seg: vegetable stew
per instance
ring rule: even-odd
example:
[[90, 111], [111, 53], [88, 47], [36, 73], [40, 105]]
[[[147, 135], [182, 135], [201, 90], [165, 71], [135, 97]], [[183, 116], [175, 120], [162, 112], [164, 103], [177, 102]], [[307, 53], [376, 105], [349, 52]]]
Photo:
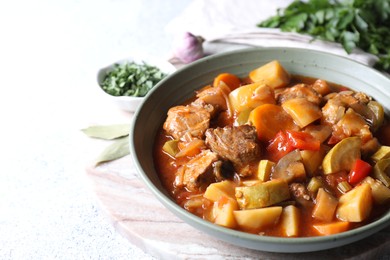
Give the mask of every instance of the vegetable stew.
[[390, 124], [382, 106], [367, 94], [322, 80], [289, 74], [278, 61], [272, 61], [252, 71], [244, 79], [229, 73], [217, 74], [207, 86], [201, 86], [192, 99], [183, 104], [170, 108], [165, 121], [156, 137], [154, 153], [155, 167], [164, 186], [179, 205], [195, 215], [221, 226], [254, 234], [284, 237], [300, 237], [330, 235], [342, 232], [367, 224], [382, 215], [390, 207], [390, 149], [389, 134]]

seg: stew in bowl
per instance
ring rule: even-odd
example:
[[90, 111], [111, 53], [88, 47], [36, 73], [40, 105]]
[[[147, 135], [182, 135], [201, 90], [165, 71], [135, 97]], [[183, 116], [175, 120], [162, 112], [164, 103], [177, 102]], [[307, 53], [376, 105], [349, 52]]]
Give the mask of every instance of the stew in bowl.
[[[376, 167], [383, 170], [388, 177], [385, 152], [372, 156], [379, 151], [385, 151], [389, 143], [388, 115], [390, 115], [390, 79], [378, 71], [346, 58], [319, 51], [280, 47], [270, 48], [252, 48], [212, 55], [194, 62], [171, 74], [154, 87], [134, 115], [129, 137], [131, 157], [142, 181], [158, 200], [170, 211], [193, 228], [194, 236], [208, 235], [236, 246], [258, 250], [274, 252], [307, 252], [339, 247], [373, 235], [373, 239], [387, 236], [390, 219], [390, 210], [388, 202], [378, 203], [368, 178], [371, 191], [371, 211], [366, 207], [359, 208], [371, 213], [360, 222], [340, 220], [337, 211], [342, 197], [361, 185], [355, 177], [348, 181], [351, 170], [343, 169], [334, 174], [336, 162], [343, 161], [334, 156], [342, 154], [357, 156], [353, 147], [360, 146], [360, 159], [366, 163], [353, 163], [360, 167], [368, 163], [371, 167], [367, 176], [388, 189], [384, 174], [381, 181], [374, 172]], [[208, 120], [208, 127], [199, 138], [196, 131], [181, 136], [182, 130], [172, 133], [171, 122], [164, 127], [171, 113], [187, 112], [194, 111]], [[277, 61], [283, 70], [276, 70], [279, 78], [284, 72], [288, 74], [286, 86], [268, 88], [274, 96], [267, 94], [267, 88], [272, 82], [261, 84], [250, 78], [260, 74], [261, 70], [251, 76], [251, 72], [273, 61]], [[325, 122], [332, 115], [359, 115], [368, 126], [348, 137], [343, 129]], [[203, 178], [175, 178], [182, 176], [180, 168], [201, 168], [194, 159], [197, 155], [196, 149], [213, 162]], [[313, 212], [319, 192], [331, 202], [338, 201], [332, 220], [313, 218]], [[363, 103], [339, 106], [338, 114], [330, 111], [345, 96], [333, 97], [352, 91], [351, 96]], [[309, 100], [299, 101], [300, 96], [293, 97], [287, 90], [295, 86], [301, 91], [318, 92]], [[264, 210], [271, 212], [257, 226], [243, 223], [242, 219], [252, 219], [244, 212], [252, 212], [255, 219]], [[262, 201], [269, 206], [260, 205], [254, 198], [256, 193], [259, 198], [268, 190], [278, 190], [278, 198], [270, 197]], [[308, 101], [311, 111], [304, 117], [293, 118], [292, 113]], [[217, 98], [217, 104], [203, 106], [201, 99], [206, 103], [210, 102], [207, 94], [217, 93], [222, 89], [223, 99]], [[298, 233], [284, 231], [283, 219], [290, 219], [291, 227], [301, 226]], [[384, 109], [382, 126], [367, 119], [382, 114], [380, 107]], [[284, 124], [274, 123], [272, 111], [281, 113]], [[298, 190], [303, 186], [308, 192], [311, 188], [314, 192], [300, 198]], [[294, 173], [293, 177], [279, 173], [283, 167]], [[324, 117], [322, 109], [332, 97], [328, 112]], [[257, 148], [243, 152], [238, 149], [252, 144]], [[340, 226], [320, 227], [337, 222], [349, 222]], [[163, 151], [166, 141], [172, 147], [173, 151]], [[272, 119], [269, 123], [262, 120], [261, 113]], [[322, 235], [336, 230], [347, 231], [328, 235]], [[228, 142], [230, 148], [222, 149], [223, 142]], [[212, 105], [215, 109], [201, 112], [201, 107], [210, 109]], [[309, 123], [309, 120], [319, 116], [318, 107], [322, 116]], [[316, 141], [306, 139], [308, 132]], [[279, 143], [289, 151], [285, 155]], [[332, 93], [326, 94], [325, 83]], [[245, 140], [244, 146], [239, 145], [238, 140]], [[263, 192], [257, 192], [258, 185], [262, 186]], [[183, 225], [177, 221], [177, 228], [182, 229]], [[191, 236], [190, 229], [182, 235]], [[229, 139], [229, 134], [241, 137]], [[316, 153], [320, 159], [309, 156]], [[261, 131], [257, 129], [270, 129], [274, 131]], [[363, 185], [366, 195], [368, 185]], [[261, 100], [267, 104], [255, 103]], [[379, 116], [375, 122], [382, 122]], [[317, 147], [320, 139], [320, 151]], [[324, 171], [333, 171], [329, 175]], [[310, 219], [307, 225], [304, 219]], [[251, 84], [255, 91], [251, 92]]]
[[390, 122], [382, 105], [369, 95], [346, 86], [338, 85], [320, 78], [307, 77], [289, 73], [277, 59], [250, 71], [243, 77], [227, 72], [219, 73], [209, 80], [210, 84], [199, 87], [191, 98], [184, 103], [169, 108], [163, 124], [157, 134], [154, 146], [154, 164], [162, 184], [176, 203], [189, 212], [214, 224], [236, 230], [258, 235], [282, 237], [306, 237], [332, 235], [357, 228], [372, 222], [390, 209]]

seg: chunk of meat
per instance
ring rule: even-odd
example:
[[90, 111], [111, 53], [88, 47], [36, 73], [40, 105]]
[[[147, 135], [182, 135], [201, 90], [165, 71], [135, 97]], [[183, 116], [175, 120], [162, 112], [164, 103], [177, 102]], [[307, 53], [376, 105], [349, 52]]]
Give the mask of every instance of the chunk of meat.
[[371, 97], [370, 97], [366, 94], [362, 92], [357, 92], [353, 94], [355, 95], [354, 96], [359, 102], [360, 103], [366, 104], [371, 101]]
[[195, 138], [203, 139], [205, 131], [209, 128], [210, 120], [210, 112], [203, 107], [189, 106], [177, 106], [169, 109], [167, 118], [164, 123], [163, 127], [165, 131], [176, 139], [186, 141], [190, 141]]
[[199, 188], [206, 188], [209, 184], [215, 180], [214, 176], [213, 167], [213, 163], [218, 162], [218, 155], [210, 150], [203, 150], [202, 152], [193, 158], [184, 165], [179, 168], [176, 174], [175, 185], [177, 187], [185, 187], [189, 190], [194, 191]]
[[332, 136], [329, 142], [332, 143], [336, 143], [341, 140], [348, 137], [353, 136], [357, 136], [361, 138], [363, 143], [365, 143], [372, 139], [373, 137], [371, 132], [369, 126], [362, 116], [357, 113], [352, 109], [348, 109], [344, 116], [332, 127], [333, 133], [332, 131]]
[[318, 105], [321, 104], [322, 100], [322, 96], [311, 87], [309, 85], [305, 84], [298, 84], [290, 88], [287, 88], [281, 92], [277, 94], [277, 101], [280, 105], [281, 104], [288, 100], [298, 98], [305, 98], [309, 101], [313, 103]]
[[231, 161], [236, 171], [242, 176], [248, 176], [252, 174], [250, 164], [252, 162], [259, 157], [261, 153], [260, 146], [258, 143], [256, 128], [249, 125], [243, 125], [239, 126], [227, 126], [223, 128], [208, 129], [205, 134], [206, 136], [206, 144], [210, 147], [212, 151], [218, 154], [223, 159]]
[[190, 104], [190, 106], [200, 108], [206, 109], [210, 114], [210, 118], [214, 118], [218, 113], [220, 111], [212, 105], [211, 104], [207, 104], [204, 100], [198, 98]]
[[289, 186], [291, 193], [295, 198], [301, 198], [306, 200], [310, 200], [310, 196], [308, 191], [305, 186], [301, 183], [291, 183]]
[[307, 189], [304, 184], [300, 183], [291, 183], [289, 186], [290, 192], [291, 194], [299, 204], [305, 204], [311, 201], [311, 197], [308, 190]]
[[341, 102], [337, 99], [331, 99], [328, 100], [324, 107], [322, 107], [322, 113], [323, 117], [322, 118], [322, 122], [332, 125], [336, 123], [344, 116], [346, 109], [342, 102]]
[[357, 136], [361, 138], [364, 144], [373, 138], [370, 128], [369, 122], [371, 122], [372, 114], [371, 116], [372, 111], [366, 106], [371, 99], [365, 93], [350, 91], [343, 91], [336, 94], [333, 94], [326, 97], [328, 100], [322, 109], [323, 117], [321, 121], [332, 126], [332, 135], [329, 141], [330, 145], [336, 143], [344, 138], [352, 136]]
[[327, 99], [327, 103], [323, 106], [322, 110], [323, 116], [323, 120], [321, 121], [331, 124], [335, 124], [341, 119], [349, 107], [355, 110], [355, 111], [363, 116], [368, 116], [366, 115], [370, 113], [367, 104], [371, 99], [365, 94], [360, 92], [347, 91], [343, 91], [336, 94], [333, 93], [325, 97]]
[[323, 96], [324, 96], [330, 93], [331, 91], [331, 90], [327, 82], [326, 81], [321, 79], [317, 79], [311, 86], [315, 91]]
[[231, 91], [229, 87], [225, 84], [223, 82], [217, 86], [205, 88], [198, 92], [196, 96], [197, 96], [198, 100], [203, 100], [206, 104], [210, 104], [218, 110], [226, 110], [230, 107], [229, 106], [228, 96]]

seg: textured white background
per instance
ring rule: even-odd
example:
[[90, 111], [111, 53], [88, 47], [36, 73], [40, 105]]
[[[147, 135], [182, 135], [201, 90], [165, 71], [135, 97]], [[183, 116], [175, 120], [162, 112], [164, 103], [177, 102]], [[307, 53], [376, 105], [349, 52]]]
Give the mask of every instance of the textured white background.
[[[193, 1], [189, 0], [28, 0], [0, 1], [0, 199], [0, 259], [152, 259], [116, 232], [100, 206], [85, 174], [85, 167], [107, 146], [106, 142], [88, 139], [79, 129], [95, 124], [126, 123], [129, 117], [96, 91], [96, 73], [98, 69], [116, 60], [143, 53], [165, 59], [169, 57], [173, 37], [165, 32], [166, 25], [181, 13]], [[272, 11], [279, 5], [285, 5], [289, 0], [269, 1], [270, 5], [263, 1], [259, 3], [268, 10], [251, 8], [249, 13], [254, 15], [237, 21], [236, 15], [230, 15], [223, 11], [224, 7], [245, 2], [236, 0], [224, 0], [224, 5], [211, 1], [219, 7], [212, 11], [207, 5], [202, 9], [197, 9], [202, 15], [211, 14], [211, 20], [198, 20], [201, 15], [187, 10], [167, 28], [172, 32], [179, 29], [216, 28], [233, 29], [214, 26], [202, 27], [203, 24], [229, 25], [246, 26]], [[203, 1], [199, 0], [193, 6], [199, 6]], [[257, 5], [256, 0], [251, 0], [251, 5]], [[226, 49], [239, 47], [230, 45]]]
[[117, 123], [125, 117], [113, 104], [97, 94], [95, 80], [97, 68], [135, 53], [147, 53], [164, 58], [170, 53], [171, 37], [164, 32], [165, 25], [185, 8], [189, 1], [177, 0], [162, 1], [154, 0], [70, 0], [48, 1], [42, 0], [28, 1], [14, 0], [0, 2], [0, 135], [1, 166], [0, 173], [0, 259], [149, 259], [150, 257], [134, 246], [115, 231], [107, 217], [102, 211], [86, 178], [84, 168], [104, 148], [107, 143], [92, 141], [80, 132], [81, 128], [97, 123]]

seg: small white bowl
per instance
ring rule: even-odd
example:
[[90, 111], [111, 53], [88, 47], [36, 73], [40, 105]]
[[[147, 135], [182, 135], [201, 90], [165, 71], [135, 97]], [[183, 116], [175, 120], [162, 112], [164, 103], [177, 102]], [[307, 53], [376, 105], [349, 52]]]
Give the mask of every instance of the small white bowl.
[[154, 66], [158, 68], [163, 72], [167, 74], [173, 73], [176, 69], [172, 64], [167, 61], [161, 60], [156, 59], [151, 57], [127, 57], [127, 58], [117, 61], [107, 66], [100, 69], [97, 74], [97, 82], [100, 90], [123, 110], [133, 112], [140, 106], [144, 99], [144, 97], [120, 96], [114, 96], [108, 93], [102, 88], [103, 82], [109, 72], [113, 70], [116, 64], [120, 64], [129, 63], [133, 61], [138, 64], [142, 64], [144, 62], [149, 65]]

